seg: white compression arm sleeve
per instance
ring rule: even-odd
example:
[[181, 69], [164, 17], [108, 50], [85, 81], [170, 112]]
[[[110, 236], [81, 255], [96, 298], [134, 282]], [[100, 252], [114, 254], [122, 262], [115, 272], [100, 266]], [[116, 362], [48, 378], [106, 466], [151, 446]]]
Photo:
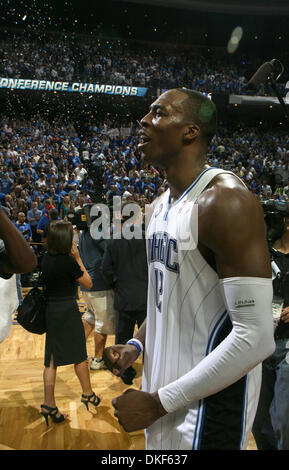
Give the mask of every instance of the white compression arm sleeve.
[[175, 381], [163, 387], [158, 390], [160, 401], [167, 412], [173, 412], [182, 407], [218, 392], [237, 381], [258, 364], [274, 352], [275, 346], [273, 331], [272, 302], [273, 291], [271, 278], [235, 277], [220, 280], [220, 286], [222, 290], [226, 307], [232, 322], [232, 329], [229, 335], [195, 367], [189, 372]]

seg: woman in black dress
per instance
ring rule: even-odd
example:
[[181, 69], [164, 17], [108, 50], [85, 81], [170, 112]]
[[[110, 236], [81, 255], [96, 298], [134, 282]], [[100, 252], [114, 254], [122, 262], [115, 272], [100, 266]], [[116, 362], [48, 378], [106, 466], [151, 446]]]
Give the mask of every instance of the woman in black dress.
[[44, 367], [44, 402], [41, 406], [41, 413], [44, 417], [47, 425], [49, 415], [54, 422], [62, 422], [67, 416], [59, 412], [55, 402], [55, 386], [57, 367], [63, 365], [74, 364], [76, 374], [80, 382], [83, 392], [81, 401], [88, 407], [89, 402], [96, 407], [100, 402], [101, 398], [92, 391], [87, 361], [86, 340], [82, 321], [76, 300], [78, 284], [87, 289], [92, 288], [92, 281], [83, 264], [77, 247], [73, 242], [73, 227], [71, 222], [59, 221], [51, 222], [47, 232], [47, 252], [44, 256], [42, 263], [42, 275], [47, 294], [46, 323], [47, 330], [46, 335]]

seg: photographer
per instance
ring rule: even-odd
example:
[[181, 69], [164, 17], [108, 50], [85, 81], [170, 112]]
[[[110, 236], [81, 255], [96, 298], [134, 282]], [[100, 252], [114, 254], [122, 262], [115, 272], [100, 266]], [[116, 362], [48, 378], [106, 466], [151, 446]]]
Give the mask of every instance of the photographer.
[[289, 387], [289, 212], [285, 216], [278, 212], [266, 213], [265, 219], [267, 224], [267, 232], [270, 249], [272, 265], [273, 293], [274, 291], [273, 304], [279, 302], [280, 308], [280, 319], [273, 319], [276, 323], [275, 335], [276, 348], [274, 353], [262, 363], [262, 384], [259, 402], [253, 428], [253, 434], [259, 451], [260, 450], [289, 450], [289, 403], [288, 399]]

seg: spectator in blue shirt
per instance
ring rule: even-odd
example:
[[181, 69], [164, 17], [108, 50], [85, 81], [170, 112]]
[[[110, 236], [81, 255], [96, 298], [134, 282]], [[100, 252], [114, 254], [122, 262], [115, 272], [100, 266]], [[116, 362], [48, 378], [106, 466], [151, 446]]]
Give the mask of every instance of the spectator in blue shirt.
[[48, 214], [49, 210], [53, 208], [53, 206], [50, 199], [46, 199], [45, 201], [44, 208], [42, 215], [38, 223], [37, 228], [37, 234], [39, 234], [42, 238], [45, 231], [45, 229], [49, 223], [50, 221], [49, 216]]
[[32, 233], [31, 228], [29, 223], [25, 222], [25, 215], [23, 212], [19, 212], [18, 215], [17, 222], [16, 220], [15, 225], [19, 231], [23, 234], [24, 237], [28, 242], [32, 240]]
[[58, 183], [56, 186], [56, 194], [60, 195], [61, 201], [67, 193], [68, 192], [64, 190], [64, 186], [63, 183]]
[[38, 204], [35, 200], [32, 204], [32, 208], [28, 211], [27, 218], [28, 222], [30, 225], [32, 233], [32, 240], [36, 242], [40, 241], [39, 235], [37, 233], [37, 226], [42, 214], [42, 211], [38, 208]]
[[74, 190], [75, 184], [78, 188], [79, 184], [79, 181], [77, 181], [75, 176], [76, 175], [72, 174], [65, 187], [65, 189], [67, 192], [68, 193], [72, 190]]
[[4, 178], [1, 179], [1, 192], [4, 194], [9, 194], [11, 190], [11, 187], [13, 183], [12, 179], [9, 176], [7, 172], [4, 174]]
[[50, 193], [49, 196], [52, 201], [52, 203], [55, 207], [59, 208], [60, 205], [62, 201], [62, 199], [60, 195], [56, 193], [56, 191], [54, 187], [51, 187], [49, 193]]
[[135, 186], [136, 190], [141, 194], [145, 194], [144, 193], [147, 186], [147, 184], [145, 180], [145, 176], [142, 176]]

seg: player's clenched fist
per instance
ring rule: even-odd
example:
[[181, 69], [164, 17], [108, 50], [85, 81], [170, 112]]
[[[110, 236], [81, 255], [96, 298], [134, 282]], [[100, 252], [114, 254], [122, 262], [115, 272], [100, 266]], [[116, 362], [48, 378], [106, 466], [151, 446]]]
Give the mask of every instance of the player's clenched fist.
[[103, 356], [105, 364], [112, 373], [116, 375], [122, 375], [124, 371], [134, 363], [138, 356], [138, 351], [136, 347], [132, 345], [113, 345], [115, 346], [108, 347], [104, 349]]
[[115, 409], [114, 415], [117, 417], [120, 424], [126, 432], [131, 432], [147, 428], [151, 425], [158, 419], [167, 413], [162, 406], [157, 393], [152, 394], [132, 389], [128, 389], [124, 394], [112, 400], [112, 404]]

